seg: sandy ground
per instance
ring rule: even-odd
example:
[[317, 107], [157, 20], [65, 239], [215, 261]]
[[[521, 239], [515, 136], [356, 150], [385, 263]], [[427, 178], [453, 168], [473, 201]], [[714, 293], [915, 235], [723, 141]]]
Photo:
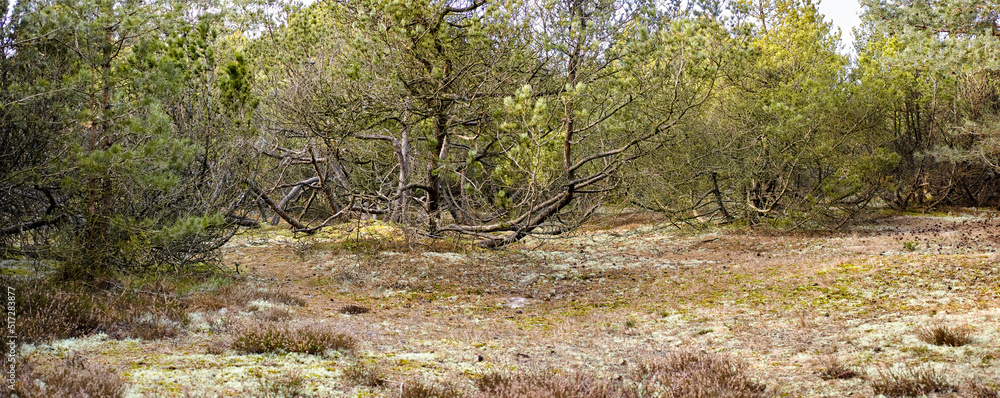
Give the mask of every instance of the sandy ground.
[[[37, 358], [60, 357], [74, 351], [124, 368], [132, 396], [240, 396], [266, 380], [292, 375], [303, 380], [304, 391], [315, 396], [396, 396], [399, 384], [414, 380], [448, 381], [461, 384], [490, 371], [580, 370], [611, 378], [629, 371], [635, 363], [681, 349], [725, 354], [746, 362], [754, 376], [780, 396], [803, 397], [873, 396], [871, 380], [887, 372], [930, 368], [957, 386], [973, 381], [996, 388], [1000, 383], [1000, 220], [986, 211], [969, 210], [939, 215], [894, 217], [839, 233], [802, 232], [780, 233], [744, 229], [680, 232], [667, 225], [619, 222], [608, 228], [591, 227], [564, 239], [526, 241], [523, 245], [500, 252], [481, 251], [456, 244], [439, 243], [432, 246], [398, 240], [387, 242], [374, 239], [379, 228], [343, 229], [348, 238], [333, 233], [299, 240], [274, 232], [254, 232], [227, 245], [226, 265], [249, 275], [262, 287], [283, 289], [307, 298], [307, 306], [291, 308], [294, 323], [328, 322], [354, 335], [362, 342], [355, 353], [245, 355], [225, 348], [228, 335], [213, 328], [210, 319], [250, 317], [267, 302], [229, 313], [196, 314], [187, 334], [162, 341], [109, 340], [102, 335], [29, 348]], [[975, 340], [962, 347], [938, 347], [917, 338], [919, 329], [941, 325], [969, 327]], [[358, 385], [343, 377], [344, 369], [360, 361], [380, 368], [387, 385], [373, 388]], [[824, 380], [819, 373], [833, 360], [861, 373], [858, 378]], [[347, 304], [370, 308], [370, 313], [350, 315], [339, 312]]]

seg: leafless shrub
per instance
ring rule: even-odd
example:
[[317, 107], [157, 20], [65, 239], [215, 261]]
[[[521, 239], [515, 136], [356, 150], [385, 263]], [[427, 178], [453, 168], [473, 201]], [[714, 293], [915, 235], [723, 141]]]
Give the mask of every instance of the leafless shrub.
[[879, 370], [877, 377], [873, 378], [871, 384], [875, 394], [881, 394], [890, 397], [915, 397], [933, 393], [951, 392], [956, 391], [956, 387], [948, 383], [944, 377], [938, 374], [932, 369], [911, 369], [896, 372], [888, 369]]
[[772, 395], [764, 384], [757, 382], [748, 375], [746, 365], [741, 362], [725, 357], [712, 354], [683, 351], [666, 355], [666, 357], [640, 363], [635, 376], [639, 383], [645, 386], [647, 391], [652, 389], [661, 390], [661, 396], [672, 397], [720, 397], [739, 398], [768, 397]]
[[125, 386], [125, 382], [115, 368], [97, 363], [89, 362], [84, 358], [79, 356], [71, 356], [60, 363], [53, 369], [48, 369], [43, 372], [33, 366], [22, 366], [18, 371], [30, 374], [28, 378], [19, 381], [17, 392], [19, 396], [29, 398], [114, 397], [122, 396]]
[[343, 307], [339, 309], [339, 312], [343, 314], [352, 314], [350, 315], [359, 314], [363, 314], [371, 312], [370, 308], [351, 304], [353, 305], [348, 305]]
[[823, 367], [819, 373], [820, 377], [824, 380], [843, 379], [851, 379], [859, 376], [858, 372], [848, 367], [839, 361], [835, 360], [829, 360]]
[[354, 337], [336, 330], [332, 325], [322, 324], [294, 325], [264, 322], [250, 322], [236, 328], [232, 348], [241, 352], [254, 353], [281, 352], [296, 352], [316, 355], [321, 354], [328, 350], [343, 350], [352, 351], [356, 346], [358, 341]]
[[946, 346], [957, 347], [972, 343], [974, 339], [970, 329], [963, 326], [951, 327], [943, 325], [937, 325], [937, 326], [922, 328], [917, 331], [917, 335], [919, 339], [930, 344], [941, 346]]
[[354, 384], [369, 387], [379, 387], [385, 384], [381, 368], [376, 364], [363, 362], [359, 360], [344, 370], [344, 378]]

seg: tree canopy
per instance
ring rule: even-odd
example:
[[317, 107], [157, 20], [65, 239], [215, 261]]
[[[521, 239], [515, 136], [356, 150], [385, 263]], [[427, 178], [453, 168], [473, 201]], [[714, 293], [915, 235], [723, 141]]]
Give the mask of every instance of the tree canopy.
[[282, 223], [301, 235], [344, 221], [377, 218], [431, 238], [466, 236], [489, 248], [503, 247], [531, 235], [555, 235], [571, 231], [600, 209], [635, 206], [658, 212], [681, 224], [737, 223], [785, 228], [836, 228], [883, 209], [924, 209], [940, 206], [998, 206], [1000, 182], [999, 4], [989, 1], [866, 1], [854, 58], [840, 53], [841, 39], [811, 0], [718, 1], [592, 0], [493, 1], [483, 0], [327, 0], [298, 5], [259, 0], [220, 1], [45, 0], [16, 2], [0, 24], [0, 257], [42, 259], [58, 264], [66, 278], [94, 278], [103, 274], [212, 263], [220, 246], [241, 228]]

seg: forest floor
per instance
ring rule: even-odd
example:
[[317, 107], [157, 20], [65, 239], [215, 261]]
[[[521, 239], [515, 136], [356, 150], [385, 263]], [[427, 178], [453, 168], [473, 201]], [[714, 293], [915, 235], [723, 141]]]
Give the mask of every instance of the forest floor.
[[[428, 245], [408, 241], [382, 224], [356, 224], [298, 239], [275, 229], [258, 230], [239, 237], [226, 246], [225, 263], [257, 287], [286, 291], [306, 299], [302, 306], [254, 301], [241, 307], [192, 313], [184, 333], [160, 340], [112, 339], [103, 334], [30, 346], [24, 351], [39, 363], [73, 353], [122, 368], [129, 396], [243, 396], [252, 388], [277, 388], [279, 382], [305, 396], [398, 396], [406, 383], [448, 383], [469, 388], [477, 377], [493, 372], [580, 372], [611, 380], [632, 371], [638, 363], [679, 351], [718, 354], [744, 363], [751, 377], [777, 396], [804, 397], [874, 396], [874, 385], [922, 375], [954, 387], [938, 396], [996, 396], [1000, 383], [1000, 216], [982, 210], [957, 210], [948, 214], [896, 216], [841, 232], [772, 232], [744, 228], [685, 231], [633, 214], [611, 215], [569, 236], [550, 240], [532, 239], [504, 251], [486, 251], [447, 241]], [[358, 347], [348, 352], [247, 354], [232, 349], [232, 334], [214, 326], [223, 320], [265, 318], [256, 314], [277, 309], [290, 316], [273, 320], [294, 325], [323, 323], [358, 338]], [[971, 337], [971, 342], [958, 347], [935, 345], [920, 336], [935, 329]], [[358, 375], [375, 373], [375, 383]]]

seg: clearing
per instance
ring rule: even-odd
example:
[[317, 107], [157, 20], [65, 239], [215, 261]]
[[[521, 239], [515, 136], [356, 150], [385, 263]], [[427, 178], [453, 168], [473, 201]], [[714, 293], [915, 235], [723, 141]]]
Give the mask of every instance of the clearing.
[[[550, 240], [533, 239], [505, 251], [484, 251], [448, 241], [427, 245], [404, 239], [391, 228], [375, 223], [348, 225], [298, 240], [275, 228], [252, 232], [228, 244], [224, 261], [253, 285], [304, 297], [303, 306], [257, 301], [235, 308], [194, 312], [181, 334], [161, 340], [113, 339], [103, 334], [24, 347], [23, 352], [41, 364], [74, 353], [122, 368], [129, 396], [242, 396], [253, 386], [275, 386], [279, 379], [305, 396], [399, 396], [400, 385], [417, 381], [471, 386], [475, 378], [494, 372], [582, 372], [610, 380], [631, 371], [636, 363], [677, 351], [717, 353], [745, 362], [752, 378], [780, 396], [805, 397], [873, 396], [878, 384], [929, 372], [956, 390], [939, 396], [969, 396], [967, 386], [978, 385], [980, 394], [996, 394], [1000, 379], [1000, 218], [982, 210], [958, 210], [949, 214], [899, 216], [839, 233], [798, 232], [782, 233], [743, 229], [682, 232], [639, 215], [618, 215], [567, 237]], [[351, 352], [332, 351], [319, 355], [292, 353], [247, 354], [232, 349], [232, 334], [219, 325], [259, 318], [290, 325], [323, 323], [358, 338], [358, 347]], [[935, 330], [972, 336], [971, 342], [960, 346], [935, 345], [920, 337]], [[376, 374], [367, 384], [358, 372]]]

